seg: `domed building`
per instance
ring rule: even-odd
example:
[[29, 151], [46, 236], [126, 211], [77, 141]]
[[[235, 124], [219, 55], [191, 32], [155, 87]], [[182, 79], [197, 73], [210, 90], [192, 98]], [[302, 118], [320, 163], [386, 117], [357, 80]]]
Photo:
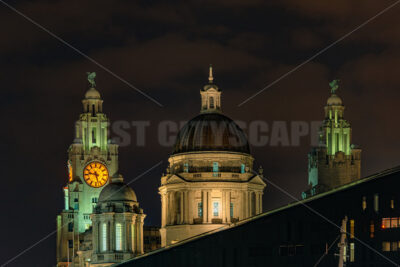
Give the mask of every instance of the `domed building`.
[[92, 233], [93, 237], [93, 247], [91, 261], [91, 265], [98, 266], [106, 266], [132, 258], [137, 255], [143, 254], [143, 228], [144, 220], [146, 216], [141, 208], [139, 208], [135, 192], [127, 185], [123, 181], [122, 177], [117, 178], [113, 178], [111, 183], [106, 186], [100, 193], [97, 206], [95, 208], [91, 217], [93, 225]]
[[236, 123], [222, 113], [221, 104], [221, 90], [213, 83], [212, 67], [210, 67], [209, 82], [200, 92], [201, 96], [201, 110], [200, 114], [188, 122], [180, 131], [170, 157], [166, 175], [162, 176], [159, 189], [162, 205], [162, 224], [160, 228], [162, 247], [220, 227], [227, 226], [234, 222], [248, 218], [262, 212], [262, 199], [263, 191], [266, 185], [260, 176], [253, 171], [253, 163], [254, 159], [251, 155], [248, 141], [244, 133]]

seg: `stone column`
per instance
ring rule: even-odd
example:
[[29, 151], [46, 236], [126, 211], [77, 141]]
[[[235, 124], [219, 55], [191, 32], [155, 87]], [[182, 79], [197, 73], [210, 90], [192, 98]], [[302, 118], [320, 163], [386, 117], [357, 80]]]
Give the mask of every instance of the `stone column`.
[[123, 233], [122, 232], [123, 244], [123, 251], [128, 251], [128, 246], [129, 230], [127, 229], [127, 225], [125, 215], [124, 216], [124, 221], [122, 225]]
[[231, 193], [232, 192], [228, 191], [226, 193], [226, 207], [227, 219], [227, 223], [230, 223], [231, 221], [230, 209], [231, 197]]
[[193, 217], [194, 219], [193, 212], [193, 204], [194, 206], [193, 196], [194, 192], [191, 190], [190, 189], [187, 193], [187, 203], [188, 211], [187, 222], [188, 224], [192, 224], [193, 222]]
[[226, 210], [227, 209], [226, 206], [226, 190], [222, 190], [222, 194], [221, 207], [222, 223], [226, 223], [227, 219]]
[[202, 221], [204, 224], [207, 220], [207, 192], [203, 190], [201, 193], [202, 195]]
[[165, 194], [162, 194], [161, 198], [162, 202], [162, 227], [166, 227], [165, 226], [167, 223], [167, 212], [168, 202], [167, 193], [163, 193]]
[[184, 193], [184, 202], [183, 200], [184, 206], [184, 210], [183, 215], [184, 213], [184, 218], [183, 222], [186, 224], [190, 223], [189, 222], [189, 204], [188, 195], [188, 191], [185, 190], [183, 193]]
[[207, 222], [210, 223], [211, 223], [212, 213], [212, 205], [211, 200], [212, 202], [211, 194], [211, 190], [207, 190], [207, 216], [208, 214], [207, 218]]
[[184, 207], [184, 192], [182, 191], [178, 192], [180, 193], [180, 204], [179, 202], [180, 208], [180, 219], [178, 223], [181, 224], [183, 224], [184, 220], [184, 214], [185, 216]]

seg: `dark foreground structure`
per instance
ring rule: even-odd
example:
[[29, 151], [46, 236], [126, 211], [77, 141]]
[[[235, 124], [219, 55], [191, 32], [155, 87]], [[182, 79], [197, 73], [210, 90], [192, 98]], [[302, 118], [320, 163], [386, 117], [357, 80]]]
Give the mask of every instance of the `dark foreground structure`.
[[340, 228], [343, 219], [347, 216], [346, 253], [346, 259], [345, 266], [397, 266], [400, 262], [400, 200], [399, 196], [400, 184], [400, 167], [396, 167], [330, 191], [251, 218], [234, 224], [230, 227], [192, 238], [171, 246], [157, 250], [119, 265], [140, 267], [145, 266], [251, 266], [314, 266], [319, 261], [318, 266], [338, 266], [339, 254], [338, 244], [340, 240]]

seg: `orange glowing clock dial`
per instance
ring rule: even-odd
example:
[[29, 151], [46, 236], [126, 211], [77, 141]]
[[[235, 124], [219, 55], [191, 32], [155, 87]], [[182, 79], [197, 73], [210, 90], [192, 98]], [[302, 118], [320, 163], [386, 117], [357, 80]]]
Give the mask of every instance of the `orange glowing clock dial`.
[[83, 172], [85, 182], [90, 186], [93, 187], [97, 188], [101, 187], [106, 184], [109, 178], [109, 174], [107, 169], [105, 165], [99, 162], [90, 162], [84, 169], [84, 174]]

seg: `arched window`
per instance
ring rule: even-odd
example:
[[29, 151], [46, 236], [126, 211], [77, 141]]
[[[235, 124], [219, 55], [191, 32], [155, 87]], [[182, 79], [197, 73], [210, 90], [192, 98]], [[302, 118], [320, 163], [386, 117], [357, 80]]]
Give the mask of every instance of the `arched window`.
[[210, 108], [214, 108], [214, 98], [212, 97], [210, 97], [210, 103], [209, 101], [210, 105], [209, 104]]
[[105, 223], [102, 224], [101, 233], [101, 251], [107, 251], [107, 224]]
[[121, 251], [122, 249], [122, 224], [120, 223], [116, 223], [115, 228], [115, 248], [117, 251]]

